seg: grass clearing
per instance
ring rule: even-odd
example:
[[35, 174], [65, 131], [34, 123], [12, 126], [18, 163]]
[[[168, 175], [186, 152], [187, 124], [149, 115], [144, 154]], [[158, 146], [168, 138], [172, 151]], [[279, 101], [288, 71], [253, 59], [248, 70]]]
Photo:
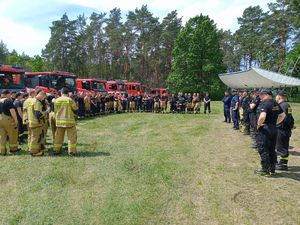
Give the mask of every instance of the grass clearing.
[[222, 225], [241, 224], [300, 224], [300, 103], [292, 105], [298, 128], [294, 133], [291, 143], [290, 171], [278, 174], [275, 178], [256, 177], [253, 172], [259, 165], [259, 155], [249, 147], [251, 140], [235, 131], [227, 124], [222, 123], [222, 104], [213, 102], [212, 115], [142, 114], [143, 113], [113, 115], [80, 121], [78, 125], [78, 135], [79, 139], [78, 150], [81, 154], [79, 158], [71, 158], [66, 155], [56, 157], [51, 154], [41, 158], [33, 158], [25, 153], [14, 156], [0, 157], [0, 224], [109, 224], [113, 225], [132, 224], [218, 224]]

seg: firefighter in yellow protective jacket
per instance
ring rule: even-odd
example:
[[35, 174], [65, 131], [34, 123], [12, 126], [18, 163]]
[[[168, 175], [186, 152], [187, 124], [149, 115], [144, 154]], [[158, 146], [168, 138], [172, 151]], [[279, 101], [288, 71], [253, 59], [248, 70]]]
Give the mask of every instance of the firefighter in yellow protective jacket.
[[46, 97], [46, 93], [42, 91], [37, 91], [36, 97], [30, 101], [26, 107], [27, 109], [27, 120], [29, 131], [30, 136], [29, 137], [29, 150], [32, 156], [41, 156], [44, 154], [44, 150], [45, 150], [42, 144], [43, 138], [43, 118], [44, 116], [42, 102]]
[[0, 155], [6, 155], [7, 151], [6, 143], [8, 142], [9, 144], [9, 148], [11, 153], [15, 153], [21, 150], [18, 147], [18, 131], [17, 126], [18, 122], [16, 113], [13, 105], [13, 101], [11, 99], [11, 95], [9, 91], [5, 90], [2, 94], [3, 98], [0, 99]]
[[77, 151], [76, 150], [77, 137], [76, 124], [75, 120], [74, 111], [78, 110], [78, 106], [77, 105], [68, 95], [68, 89], [64, 88], [61, 91], [62, 96], [56, 99], [54, 103], [54, 109], [56, 124], [56, 129], [54, 145], [54, 154], [60, 154], [62, 150], [62, 147], [64, 139], [65, 132], [67, 132], [68, 142], [68, 154], [71, 156], [75, 156]]
[[23, 106], [23, 125], [26, 125], [28, 138], [28, 152], [30, 149], [30, 135], [31, 135], [29, 126], [28, 121], [28, 106], [30, 106], [34, 103], [33, 102], [35, 96], [35, 92], [34, 90], [30, 90], [29, 93], [29, 97], [24, 101]]

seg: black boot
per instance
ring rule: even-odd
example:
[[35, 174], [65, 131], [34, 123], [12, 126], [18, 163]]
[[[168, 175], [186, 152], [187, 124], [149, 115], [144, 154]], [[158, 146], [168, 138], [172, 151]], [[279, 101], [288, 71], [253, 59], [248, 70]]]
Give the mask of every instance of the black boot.
[[273, 175], [275, 174], [276, 164], [272, 164], [274, 165], [271, 165], [270, 170], [270, 174]]
[[270, 172], [269, 169], [263, 168], [262, 166], [262, 168], [255, 170], [254, 173], [259, 176], [270, 176]]
[[279, 162], [276, 166], [276, 170], [283, 171], [288, 171], [288, 165], [287, 167], [288, 161], [288, 160], [279, 159], [281, 160]]

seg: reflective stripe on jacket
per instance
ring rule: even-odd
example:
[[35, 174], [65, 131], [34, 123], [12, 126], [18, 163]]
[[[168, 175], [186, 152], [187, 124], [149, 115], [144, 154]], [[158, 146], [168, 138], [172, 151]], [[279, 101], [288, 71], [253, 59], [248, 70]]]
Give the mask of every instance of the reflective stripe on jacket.
[[42, 121], [39, 119], [38, 119], [36, 115], [37, 115], [36, 112], [40, 112], [42, 115], [42, 104], [38, 99], [34, 98], [33, 97], [32, 101], [28, 101], [28, 103], [26, 105], [27, 113], [28, 123], [29, 127], [34, 128], [34, 127], [38, 127], [42, 126]]
[[57, 127], [72, 127], [76, 125], [74, 113], [78, 108], [75, 102], [70, 98], [66, 96], [63, 96], [55, 100], [54, 105], [54, 109], [56, 124]]

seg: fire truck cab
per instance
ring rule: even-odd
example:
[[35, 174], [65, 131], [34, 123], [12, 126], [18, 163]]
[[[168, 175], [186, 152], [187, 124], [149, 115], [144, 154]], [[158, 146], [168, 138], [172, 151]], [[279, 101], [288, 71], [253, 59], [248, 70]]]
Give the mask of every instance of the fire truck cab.
[[11, 66], [3, 65], [0, 64], [0, 91], [4, 90], [15, 91], [25, 91], [24, 77], [25, 71], [23, 68], [15, 66]]
[[106, 85], [107, 81], [98, 79], [77, 79], [76, 82], [77, 91], [80, 92], [97, 93], [103, 93], [103, 94], [107, 93], [106, 89]]
[[42, 90], [48, 93], [52, 90], [57, 91], [64, 87], [68, 88], [73, 94], [76, 90], [76, 81], [77, 75], [65, 72], [62, 72], [58, 71], [56, 72], [26, 72], [25, 75], [25, 84], [27, 88], [38, 90]]
[[151, 94], [149, 95], [154, 96], [159, 95], [160, 97], [163, 96], [163, 95], [165, 92], [168, 97], [168, 90], [165, 88], [151, 88], [150, 92]]
[[128, 93], [129, 94], [134, 96], [138, 94], [139, 91], [143, 96], [144, 92], [142, 89], [142, 86], [140, 82], [126, 82], [125, 85], [126, 89]]
[[125, 85], [126, 81], [120, 80], [116, 80], [112, 81], [107, 81], [106, 86], [107, 93], [113, 93], [118, 92], [123, 94], [127, 94], [126, 88]]

